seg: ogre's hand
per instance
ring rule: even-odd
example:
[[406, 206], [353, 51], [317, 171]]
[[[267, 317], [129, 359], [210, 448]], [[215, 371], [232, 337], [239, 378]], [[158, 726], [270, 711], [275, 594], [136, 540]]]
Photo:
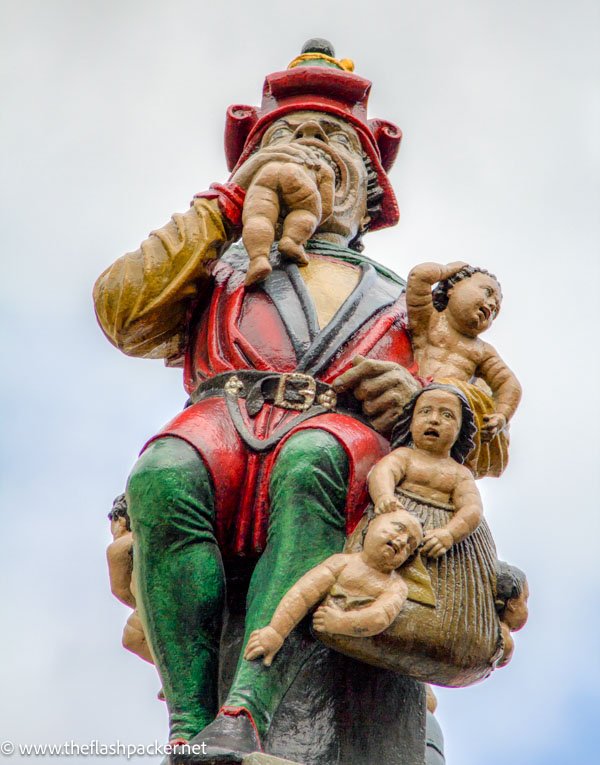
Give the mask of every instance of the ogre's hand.
[[269, 626], [252, 632], [248, 641], [244, 654], [244, 659], [250, 661], [264, 656], [263, 665], [269, 667], [271, 663], [283, 644], [284, 640], [274, 628]]
[[270, 162], [283, 162], [301, 165], [310, 170], [318, 170], [323, 162], [318, 159], [314, 153], [309, 151], [309, 147], [287, 144], [279, 146], [269, 146], [262, 148], [250, 156], [236, 171], [230, 180], [246, 190], [247, 190], [260, 169]]
[[316, 611], [313, 618], [313, 628], [316, 632], [323, 633], [336, 634], [339, 630], [344, 620], [344, 613], [330, 606], [324, 606], [319, 607]]
[[381, 433], [388, 434], [396, 423], [405, 405], [419, 389], [420, 385], [408, 371], [400, 365], [390, 361], [372, 360], [357, 355], [353, 360], [352, 367], [333, 381], [333, 386], [337, 393], [351, 391], [362, 404], [363, 412], [371, 421], [372, 426]]
[[455, 542], [450, 532], [443, 528], [435, 528], [425, 533], [423, 538], [424, 540], [421, 550], [426, 556], [435, 558], [440, 557], [450, 549]]
[[335, 182], [333, 170], [310, 145], [301, 144], [262, 148], [245, 163], [234, 175], [232, 180], [247, 190], [242, 216], [243, 224], [242, 237], [250, 259], [246, 280], [247, 285], [265, 278], [270, 272], [269, 253], [276, 234], [276, 228], [283, 208], [287, 210], [280, 242], [280, 251], [300, 264], [307, 264], [304, 246], [319, 224], [331, 216], [333, 209]]
[[481, 438], [483, 442], [489, 442], [500, 432], [507, 426], [507, 420], [505, 416], [498, 413], [483, 416], [484, 424], [481, 430]]

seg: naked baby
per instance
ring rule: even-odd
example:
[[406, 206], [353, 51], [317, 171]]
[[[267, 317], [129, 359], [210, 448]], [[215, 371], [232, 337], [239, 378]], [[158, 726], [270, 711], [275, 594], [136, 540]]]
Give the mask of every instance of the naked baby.
[[107, 558], [111, 590], [115, 597], [123, 603], [133, 609], [127, 621], [123, 632], [122, 643], [125, 648], [150, 663], [154, 663], [139, 614], [137, 610], [135, 591], [135, 582], [133, 576], [133, 540], [125, 495], [119, 495], [115, 500], [109, 516], [113, 541], [107, 548]]
[[[481, 499], [471, 471], [462, 464], [472, 449], [475, 429], [473, 414], [463, 393], [452, 386], [433, 383], [416, 394], [406, 407], [392, 434], [392, 452], [377, 463], [369, 475], [368, 486], [376, 515], [405, 509], [417, 515], [426, 528], [421, 552], [430, 557], [441, 557], [452, 547], [473, 533], [480, 523], [483, 513]], [[442, 526], [432, 526], [432, 521], [443, 517], [449, 520]]]
[[[478, 427], [475, 452], [469, 460], [469, 466], [477, 477], [485, 475], [500, 475], [507, 462], [507, 441], [498, 439], [517, 409], [521, 396], [521, 387], [517, 379], [493, 347], [478, 337], [489, 328], [498, 314], [502, 299], [501, 289], [496, 277], [484, 270], [460, 262], [446, 265], [427, 263], [416, 266], [409, 274], [406, 294], [409, 323], [415, 357], [421, 377], [453, 383], [465, 393], [475, 414]], [[495, 440], [494, 446], [486, 450], [481, 450], [481, 443], [489, 443]], [[476, 377], [486, 384], [477, 386], [471, 384]], [[481, 389], [487, 386], [492, 394], [492, 399]]]
[[422, 540], [421, 524], [410, 514], [401, 510], [372, 518], [367, 528], [361, 552], [335, 554], [305, 574], [286, 594], [277, 607], [269, 625], [252, 633], [243, 656], [247, 661], [263, 657], [264, 666], [269, 666], [288, 635], [312, 608], [324, 600], [313, 616], [313, 627], [316, 632], [364, 637], [378, 634], [388, 628], [400, 612], [407, 598], [408, 588], [397, 569], [414, 553]]

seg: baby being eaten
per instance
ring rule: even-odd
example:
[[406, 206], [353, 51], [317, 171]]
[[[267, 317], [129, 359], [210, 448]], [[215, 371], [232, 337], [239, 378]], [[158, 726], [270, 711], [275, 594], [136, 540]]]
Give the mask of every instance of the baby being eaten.
[[282, 232], [278, 245], [279, 252], [303, 266], [309, 262], [303, 246], [320, 224], [332, 214], [335, 185], [335, 174], [330, 164], [315, 157], [315, 163], [303, 165], [276, 161], [270, 162], [260, 169], [247, 192], [243, 210], [243, 241], [250, 258], [246, 279], [247, 286], [265, 278], [271, 271], [269, 255], [275, 236], [277, 224], [283, 207], [285, 211]]
[[264, 666], [270, 666], [286, 638], [306, 614], [320, 602], [324, 601], [314, 614], [313, 627], [316, 632], [362, 637], [376, 635], [388, 628], [400, 612], [407, 598], [408, 588], [397, 569], [415, 552], [423, 537], [422, 527], [418, 520], [403, 510], [376, 516], [368, 524], [361, 552], [335, 554], [306, 573], [286, 594], [277, 607], [269, 625], [251, 633], [244, 654], [246, 661], [263, 657]]

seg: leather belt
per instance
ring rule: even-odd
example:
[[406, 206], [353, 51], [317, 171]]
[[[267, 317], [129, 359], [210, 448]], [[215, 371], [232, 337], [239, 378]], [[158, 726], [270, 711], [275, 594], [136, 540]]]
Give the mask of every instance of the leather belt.
[[[302, 422], [313, 417], [341, 407], [349, 413], [360, 412], [359, 404], [353, 396], [343, 395], [343, 402], [331, 386], [301, 372], [280, 373], [262, 372], [255, 370], [240, 370], [220, 374], [200, 383], [191, 395], [187, 406], [212, 397], [224, 397], [229, 413], [238, 433], [245, 443], [254, 451], [263, 452], [270, 450], [289, 432]], [[275, 430], [269, 438], [259, 439], [249, 432], [239, 407], [239, 399], [245, 399], [248, 416], [254, 417], [260, 412], [265, 403], [270, 403], [283, 409], [298, 412], [298, 416], [291, 419]]]

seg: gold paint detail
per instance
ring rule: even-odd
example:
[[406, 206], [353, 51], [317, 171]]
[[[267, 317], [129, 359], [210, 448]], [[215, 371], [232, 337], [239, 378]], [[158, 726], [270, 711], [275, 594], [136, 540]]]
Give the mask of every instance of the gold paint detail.
[[189, 210], [182, 214], [175, 214], [169, 223], [151, 233], [138, 250], [126, 254], [101, 274], [94, 287], [94, 303], [98, 321], [110, 342], [128, 355], [149, 358], [174, 358], [181, 354], [187, 339], [188, 310], [192, 302], [210, 282], [209, 267], [228, 242], [217, 200], [195, 199]]
[[320, 329], [328, 325], [332, 318], [359, 283], [360, 277], [360, 270], [354, 265], [319, 258], [311, 257], [309, 264], [299, 269], [300, 274], [304, 280], [315, 305]]
[[[316, 382], [314, 378], [306, 374], [297, 372], [282, 374], [279, 380], [277, 389], [274, 400], [274, 404], [279, 407], [286, 409], [300, 411], [307, 411], [314, 402], [316, 393]], [[307, 387], [296, 389], [295, 393], [302, 396], [304, 400], [300, 403], [293, 402], [286, 398], [286, 388], [288, 383], [301, 383]]]
[[296, 57], [286, 68], [291, 69], [299, 66], [303, 66], [306, 61], [312, 61], [323, 60], [328, 62], [347, 72], [353, 72], [355, 67], [353, 59], [337, 59], [326, 54], [313, 52], [307, 52]]
[[326, 409], [330, 410], [336, 407], [337, 401], [337, 397], [336, 393], [332, 390], [328, 390], [317, 397], [317, 402]]
[[244, 385], [238, 377], [234, 375], [228, 379], [224, 386], [225, 393], [236, 397], [240, 395], [244, 389]]
[[500, 477], [508, 464], [509, 432], [508, 426], [497, 434], [488, 442], [484, 442], [482, 438], [482, 432], [485, 425], [485, 417], [495, 413], [494, 399], [482, 389], [481, 384], [474, 384], [453, 378], [440, 378], [437, 382], [453, 386], [461, 390], [467, 399], [475, 417], [475, 421], [477, 428], [474, 438], [475, 446], [464, 463], [472, 472], [475, 478], [490, 477]]

